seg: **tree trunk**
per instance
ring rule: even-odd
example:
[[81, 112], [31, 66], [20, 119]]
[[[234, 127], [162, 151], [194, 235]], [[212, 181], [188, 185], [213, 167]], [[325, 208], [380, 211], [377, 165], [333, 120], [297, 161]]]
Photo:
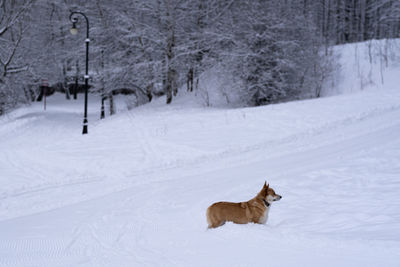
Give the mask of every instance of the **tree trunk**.
[[171, 11], [170, 9], [171, 7], [170, 4], [167, 8], [167, 31], [168, 35], [167, 40], [167, 54], [166, 52], [167, 60], [166, 64], [167, 66], [167, 72], [166, 91], [167, 99], [166, 104], [170, 104], [172, 100], [172, 94], [176, 95], [177, 91], [175, 77], [176, 79], [176, 71], [173, 66], [175, 41], [174, 22], [175, 24], [174, 18], [171, 14], [172, 9]]
[[65, 62], [63, 65], [62, 73], [63, 71], [63, 76], [64, 80], [63, 85], [65, 91], [66, 99], [69, 100], [70, 100], [70, 93], [67, 80], [67, 76]]
[[78, 88], [79, 74], [79, 62], [77, 59], [76, 64], [76, 72], [75, 79], [74, 94], [74, 98], [76, 101], [77, 97]]
[[193, 90], [193, 68], [190, 68], [187, 75], [187, 90], [188, 92], [192, 92]]

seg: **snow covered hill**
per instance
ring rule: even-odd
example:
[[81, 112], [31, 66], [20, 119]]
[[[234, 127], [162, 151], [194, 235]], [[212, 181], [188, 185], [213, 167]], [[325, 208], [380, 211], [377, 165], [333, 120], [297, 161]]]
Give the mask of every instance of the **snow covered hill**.
[[[83, 100], [67, 101], [60, 95], [49, 98], [46, 112], [39, 103], [18, 110], [0, 119], [0, 266], [249, 266], [400, 266], [400, 91], [394, 77], [378, 89], [365, 90], [357, 93], [255, 108], [229, 109], [191, 107], [178, 102], [170, 107], [154, 103], [109, 117], [102, 121], [98, 120], [99, 100], [91, 97], [89, 113], [89, 135], [81, 136]], [[215, 201], [243, 201], [252, 198], [260, 189], [266, 179], [283, 199], [272, 206], [267, 225], [237, 225], [229, 223], [217, 229], [207, 230], [205, 215], [206, 208]]]
[[333, 58], [338, 58], [337, 71], [326, 80], [325, 88], [322, 93], [324, 96], [331, 95], [357, 93], [366, 90], [383, 90], [387, 88], [398, 88], [400, 67], [400, 39], [387, 39], [383, 40], [370, 40], [362, 43], [346, 44], [333, 47]]

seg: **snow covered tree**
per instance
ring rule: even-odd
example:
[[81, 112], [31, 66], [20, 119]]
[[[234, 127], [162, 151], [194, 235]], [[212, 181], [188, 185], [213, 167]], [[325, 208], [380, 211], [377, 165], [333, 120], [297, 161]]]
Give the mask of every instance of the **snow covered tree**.
[[244, 88], [239, 92], [242, 96], [243, 102], [249, 105], [260, 105], [293, 99], [312, 96], [316, 86], [316, 81], [321, 79], [315, 70], [322, 64], [322, 43], [317, 30], [313, 25], [313, 18], [306, 12], [300, 12], [303, 6], [299, 6], [298, 1], [287, 1], [283, 2], [271, 0], [267, 2], [263, 1], [236, 1], [229, 11], [229, 17], [224, 18], [220, 25], [220, 35], [225, 36], [223, 48], [227, 56], [221, 60], [229, 62], [235, 77], [241, 77]]
[[28, 66], [21, 55], [23, 55], [23, 51], [21, 48], [23, 41], [27, 34], [28, 23], [29, 19], [29, 12], [34, 0], [0, 0], [0, 83], [0, 115], [4, 113], [7, 109], [14, 107], [21, 100], [21, 96], [25, 96], [28, 97], [26, 89], [23, 84], [18, 82], [23, 77], [22, 73], [27, 72]]
[[[322, 84], [334, 66], [334, 61], [330, 53], [330, 47], [335, 44], [368, 40], [374, 38], [398, 38], [400, 31], [400, 2], [393, 0], [374, 1], [370, 0], [249, 0], [117, 0], [113, 1], [99, 0], [56, 0], [50, 2], [46, 0], [0, 0], [0, 86], [3, 102], [15, 99], [14, 103], [26, 98], [42, 78], [47, 78], [50, 83], [66, 90], [71, 83], [70, 78], [79, 76], [78, 70], [84, 70], [84, 34], [72, 37], [68, 31], [71, 26], [68, 17], [71, 9], [82, 11], [89, 17], [91, 38], [89, 67], [91, 78], [91, 91], [109, 99], [110, 114], [114, 112], [113, 93], [127, 91], [134, 94], [133, 106], [147, 103], [157, 96], [165, 95], [167, 103], [171, 103], [181, 87], [207, 99], [210, 93], [202, 87], [211, 73], [225, 81], [217, 88], [229, 104], [234, 98], [237, 105], [260, 105], [299, 98], [320, 96]], [[78, 28], [85, 26], [79, 23]]]

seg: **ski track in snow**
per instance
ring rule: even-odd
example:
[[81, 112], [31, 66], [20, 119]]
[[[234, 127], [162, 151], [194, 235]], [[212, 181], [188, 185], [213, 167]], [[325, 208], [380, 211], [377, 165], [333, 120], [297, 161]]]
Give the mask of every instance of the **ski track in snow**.
[[[70, 106], [55, 97], [56, 104], [53, 110], [50, 97], [47, 112], [41, 112], [39, 104], [19, 110], [0, 120], [0, 170], [0, 266], [264, 266], [267, 260], [271, 266], [397, 266], [400, 261], [400, 182], [397, 177], [400, 172], [400, 93], [392, 90], [385, 92], [366, 92], [362, 94], [291, 103], [260, 108], [231, 110], [169, 107], [152, 110], [144, 107], [101, 121], [97, 121], [97, 102], [90, 103], [89, 136], [80, 136], [81, 116], [77, 111], [78, 103]], [[273, 204], [267, 225], [236, 225], [229, 223], [218, 229], [206, 230], [205, 210], [214, 201], [243, 201], [255, 196], [265, 179], [284, 197], [281, 201]]]

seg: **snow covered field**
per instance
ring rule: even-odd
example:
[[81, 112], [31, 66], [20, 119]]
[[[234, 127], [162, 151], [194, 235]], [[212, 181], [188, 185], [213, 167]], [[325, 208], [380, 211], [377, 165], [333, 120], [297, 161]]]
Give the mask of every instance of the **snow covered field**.
[[[99, 99], [91, 97], [89, 113], [89, 135], [81, 136], [83, 100], [66, 102], [61, 95], [48, 98], [47, 112], [37, 103], [0, 118], [0, 266], [258, 266], [400, 266], [400, 90], [392, 79], [384, 88], [367, 90], [360, 93], [255, 108], [233, 109], [205, 108], [183, 104], [183, 98], [168, 107], [157, 102], [99, 121]], [[215, 201], [244, 201], [254, 197], [266, 179], [283, 199], [273, 204], [267, 225], [237, 225], [229, 223], [217, 229], [207, 230], [205, 211]]]

